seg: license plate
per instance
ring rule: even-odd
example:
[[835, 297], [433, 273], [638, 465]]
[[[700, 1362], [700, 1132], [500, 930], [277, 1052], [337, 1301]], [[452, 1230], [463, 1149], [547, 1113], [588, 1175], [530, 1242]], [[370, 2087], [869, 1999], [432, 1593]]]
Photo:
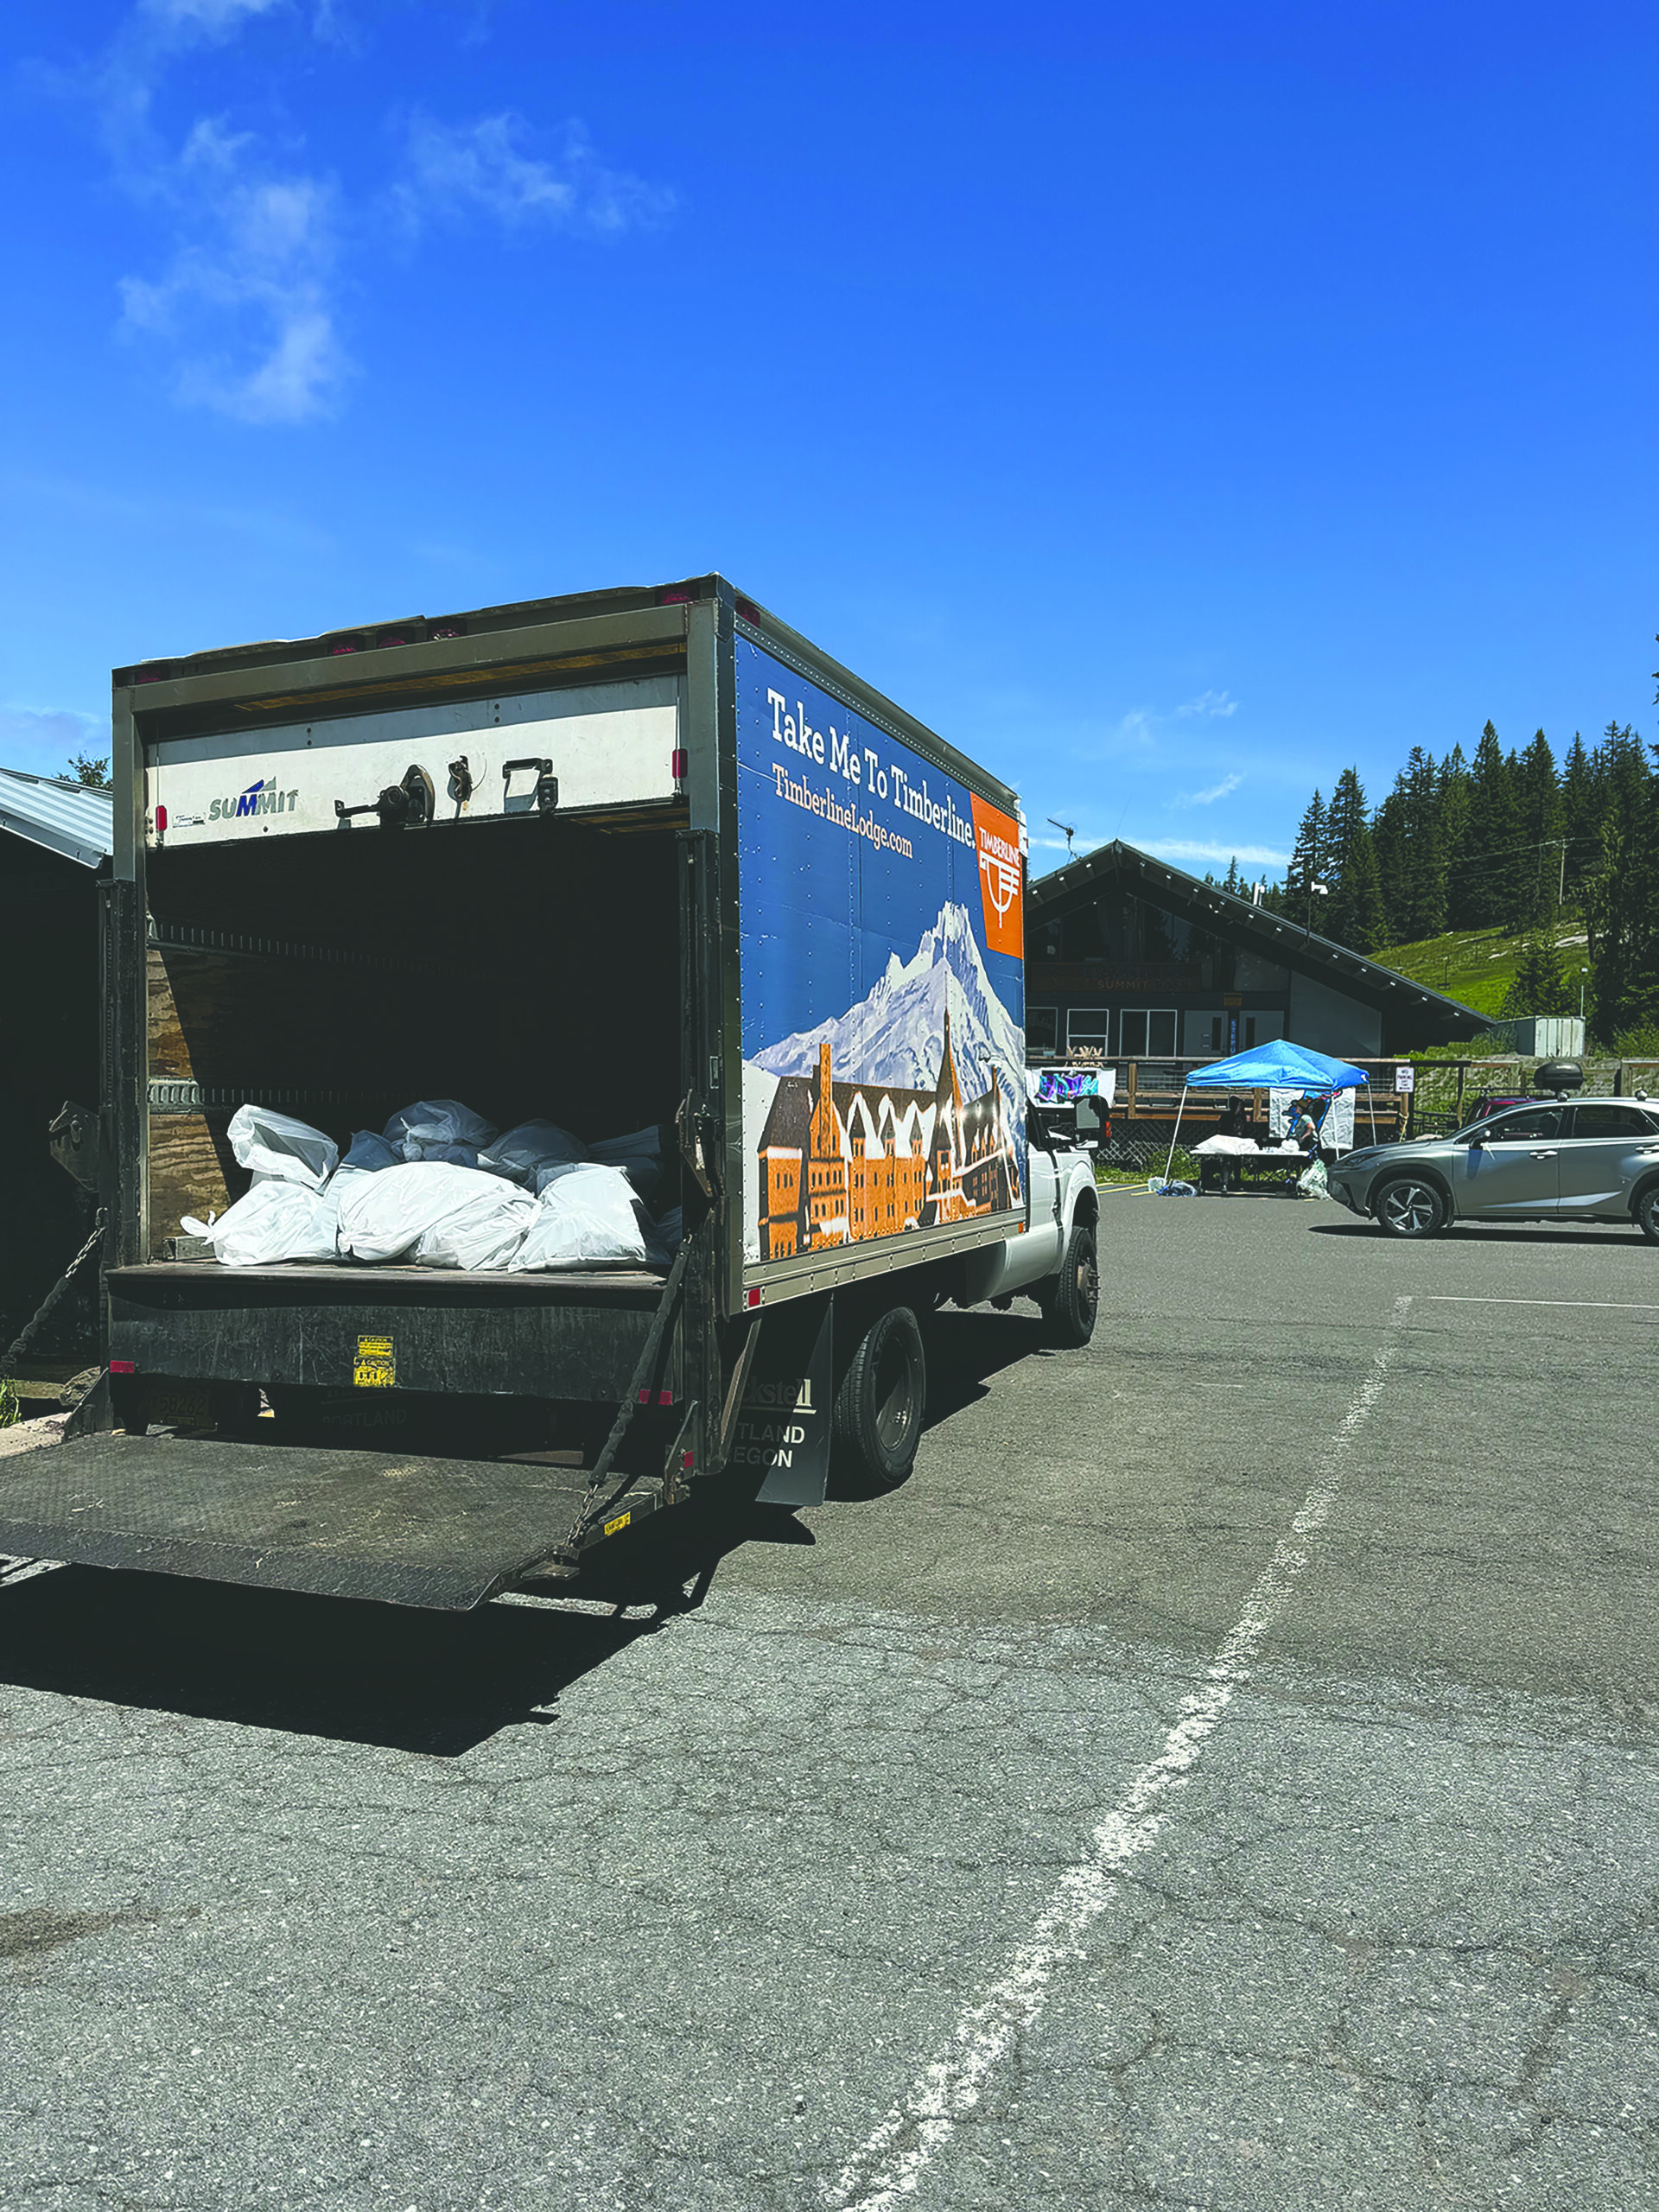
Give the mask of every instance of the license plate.
[[213, 1417], [209, 1389], [206, 1383], [151, 1382], [146, 1385], [143, 1398], [144, 1418], [149, 1424], [178, 1427], [195, 1427], [211, 1426]]

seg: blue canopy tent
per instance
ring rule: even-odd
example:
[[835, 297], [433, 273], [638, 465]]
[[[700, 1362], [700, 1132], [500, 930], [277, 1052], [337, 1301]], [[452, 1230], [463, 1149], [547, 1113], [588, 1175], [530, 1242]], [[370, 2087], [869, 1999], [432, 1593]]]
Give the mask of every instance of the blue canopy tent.
[[1369, 1078], [1362, 1069], [1287, 1040], [1276, 1040], [1249, 1050], [1222, 1061], [1191, 1071], [1185, 1078], [1164, 1179], [1168, 1180], [1187, 1092], [1192, 1087], [1229, 1089], [1295, 1089], [1306, 1093], [1331, 1092], [1369, 1084]]

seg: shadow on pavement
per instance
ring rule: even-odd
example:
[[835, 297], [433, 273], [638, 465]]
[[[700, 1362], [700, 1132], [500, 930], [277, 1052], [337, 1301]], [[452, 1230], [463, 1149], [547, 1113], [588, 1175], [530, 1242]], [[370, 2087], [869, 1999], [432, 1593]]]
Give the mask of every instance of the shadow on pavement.
[[[0, 1684], [447, 1758], [457, 1757], [508, 1726], [556, 1720], [551, 1709], [564, 1688], [703, 1601], [723, 1558], [749, 1542], [810, 1545], [816, 1538], [791, 1510], [721, 1491], [652, 1519], [594, 1553], [579, 1583], [550, 1586], [549, 1602], [488, 1604], [473, 1613], [448, 1613], [156, 1575], [67, 1566], [0, 1586]], [[938, 1314], [927, 1323], [930, 1429], [982, 1397], [997, 1371], [1045, 1351], [1040, 1319], [1018, 1310]], [[879, 1499], [880, 1492], [832, 1481], [831, 1497]], [[606, 1606], [609, 1612], [575, 1611], [560, 1599]]]
[[722, 1501], [690, 1505], [640, 1528], [638, 1541], [619, 1540], [579, 1584], [558, 1586], [557, 1596], [658, 1611], [649, 1619], [566, 1610], [556, 1604], [495, 1603], [469, 1613], [448, 1613], [158, 1576], [67, 1566], [0, 1587], [0, 1682], [135, 1707], [454, 1758], [508, 1726], [556, 1720], [550, 1708], [566, 1688], [702, 1600], [721, 1557], [750, 1541], [810, 1543], [813, 1537], [786, 1510]]
[[[1572, 1243], [1596, 1245], [1603, 1249], [1647, 1249], [1648, 1241], [1636, 1225], [1611, 1223], [1605, 1225], [1544, 1225], [1461, 1221], [1427, 1243], [1443, 1244], [1445, 1241], [1560, 1245]], [[1346, 1219], [1309, 1223], [1310, 1232], [1325, 1236], [1371, 1238], [1380, 1243], [1391, 1240], [1372, 1223]]]
[[925, 1431], [988, 1395], [990, 1377], [1033, 1357], [1052, 1357], [1045, 1340], [1044, 1324], [1034, 1308], [1022, 1302], [1007, 1313], [984, 1309], [938, 1313], [926, 1325], [925, 1341], [928, 1366], [928, 1390]]

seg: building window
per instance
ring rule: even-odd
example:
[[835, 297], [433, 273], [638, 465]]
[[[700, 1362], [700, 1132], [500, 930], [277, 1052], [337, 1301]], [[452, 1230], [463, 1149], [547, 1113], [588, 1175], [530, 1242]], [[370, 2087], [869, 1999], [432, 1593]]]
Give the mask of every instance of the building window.
[[1246, 1049], [1254, 1048], [1256, 1043], [1256, 1020], [1255, 1016], [1247, 1016], [1243, 1018], [1244, 1046]]
[[1120, 1053], [1127, 1058], [1173, 1057], [1175, 1052], [1176, 1015], [1173, 1010], [1125, 1008], [1119, 1017]]
[[1066, 1020], [1067, 1050], [1087, 1049], [1097, 1051], [1103, 1056], [1108, 1047], [1109, 1010], [1103, 1007], [1070, 1009]]
[[1055, 1053], [1058, 1048], [1058, 1010], [1053, 1007], [1028, 1007], [1026, 1010], [1026, 1041], [1027, 1052]]

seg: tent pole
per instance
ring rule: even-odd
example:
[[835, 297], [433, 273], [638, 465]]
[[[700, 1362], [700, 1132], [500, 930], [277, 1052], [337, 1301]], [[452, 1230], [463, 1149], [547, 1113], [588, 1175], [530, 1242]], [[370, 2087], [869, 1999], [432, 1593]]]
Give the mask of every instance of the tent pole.
[[1376, 1141], [1375, 1120], [1374, 1093], [1371, 1086], [1367, 1083], [1368, 1108], [1370, 1122], [1372, 1141], [1374, 1147]]
[[1166, 1185], [1169, 1181], [1173, 1154], [1176, 1145], [1188, 1087], [1184, 1082], [1182, 1096], [1179, 1105], [1177, 1117], [1168, 1156], [1164, 1180]]

